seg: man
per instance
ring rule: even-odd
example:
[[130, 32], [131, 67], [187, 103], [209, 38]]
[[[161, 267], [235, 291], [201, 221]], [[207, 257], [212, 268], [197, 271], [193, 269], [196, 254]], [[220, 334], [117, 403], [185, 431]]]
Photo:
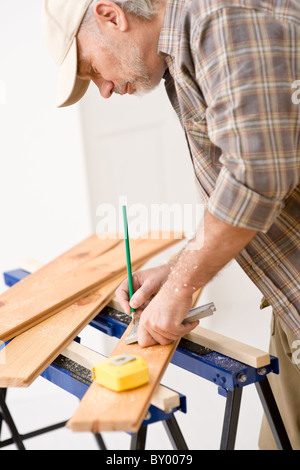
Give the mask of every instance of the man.
[[[164, 78], [167, 93], [185, 132], [200, 190], [207, 207], [204, 219], [204, 242], [201, 246], [197, 236], [191, 241], [172, 265], [159, 267], [133, 274], [135, 293], [130, 303], [140, 313], [139, 342], [142, 347], [157, 343], [166, 344], [181, 337], [195, 327], [196, 323], [183, 326], [182, 322], [190, 308], [194, 291], [203, 286], [234, 257], [261, 291], [275, 312], [270, 352], [279, 357], [283, 370], [272, 385], [284, 414], [285, 423], [294, 448], [300, 448], [300, 376], [299, 361], [295, 360], [294, 350], [300, 337], [299, 258], [299, 196], [300, 108], [292, 100], [292, 85], [300, 76], [300, 0], [285, 1], [257, 0], [125, 0], [115, 3], [108, 0], [46, 0], [44, 4], [44, 32], [50, 49], [60, 68], [58, 106], [68, 106], [78, 101], [85, 93], [91, 80], [98, 87], [102, 97], [109, 98], [113, 93], [128, 94], [148, 92]], [[125, 310], [129, 313], [128, 287], [125, 281], [116, 292]], [[272, 437], [265, 430], [261, 448], [274, 448]]]

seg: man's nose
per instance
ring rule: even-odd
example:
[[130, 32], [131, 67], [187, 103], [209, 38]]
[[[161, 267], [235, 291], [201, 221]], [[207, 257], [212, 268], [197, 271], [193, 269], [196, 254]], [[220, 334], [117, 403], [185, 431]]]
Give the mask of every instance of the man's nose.
[[99, 79], [94, 81], [94, 82], [98, 88], [102, 97], [107, 99], [108, 98], [112, 95], [114, 87], [114, 83], [111, 81], [104, 80], [103, 78]]

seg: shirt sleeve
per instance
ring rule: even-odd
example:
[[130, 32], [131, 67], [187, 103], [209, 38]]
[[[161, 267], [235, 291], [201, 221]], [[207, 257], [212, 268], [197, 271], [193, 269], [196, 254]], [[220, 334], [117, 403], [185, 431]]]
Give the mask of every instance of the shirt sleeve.
[[196, 79], [202, 90], [207, 106], [206, 115], [209, 137], [212, 142], [221, 149], [221, 168], [214, 191], [211, 196], [208, 205], [208, 210], [220, 219], [232, 225], [267, 232], [284, 205], [285, 200], [297, 185], [299, 178], [299, 153], [300, 105], [295, 105], [292, 100], [292, 85], [295, 79], [296, 64], [300, 64], [300, 48], [296, 49], [296, 42], [291, 40], [296, 34], [296, 26], [290, 23], [278, 20], [265, 12], [244, 8], [226, 8], [215, 13], [201, 23], [200, 27], [194, 29], [193, 46], [194, 50]]

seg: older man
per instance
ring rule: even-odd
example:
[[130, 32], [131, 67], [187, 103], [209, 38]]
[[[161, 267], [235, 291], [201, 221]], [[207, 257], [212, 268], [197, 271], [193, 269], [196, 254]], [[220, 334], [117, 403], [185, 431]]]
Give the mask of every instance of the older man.
[[[91, 80], [97, 86], [103, 98], [109, 98], [113, 93], [126, 94], [144, 93], [154, 88], [163, 79], [172, 105], [176, 111], [185, 133], [200, 190], [207, 207], [204, 219], [204, 243], [200, 247], [197, 236], [191, 241], [172, 265], [159, 267], [134, 274], [135, 293], [130, 304], [140, 312], [139, 342], [143, 347], [156, 343], [166, 344], [179, 338], [195, 327], [196, 323], [183, 325], [182, 321], [190, 308], [194, 291], [203, 286], [234, 257], [258, 287], [275, 312], [270, 351], [279, 357], [287, 375], [278, 385], [287, 428], [295, 448], [300, 448], [300, 370], [294, 352], [300, 336], [299, 261], [299, 199], [300, 107], [292, 101], [292, 85], [300, 75], [300, 0], [285, 1], [257, 0], [206, 0], [124, 0], [119, 2], [82, 0], [46, 0], [44, 4], [44, 30], [47, 43], [60, 69], [60, 76], [57, 106], [68, 106], [78, 101], [85, 93]], [[125, 281], [117, 291], [120, 303], [129, 314], [128, 287]], [[269, 448], [274, 445], [269, 438], [263, 446]]]

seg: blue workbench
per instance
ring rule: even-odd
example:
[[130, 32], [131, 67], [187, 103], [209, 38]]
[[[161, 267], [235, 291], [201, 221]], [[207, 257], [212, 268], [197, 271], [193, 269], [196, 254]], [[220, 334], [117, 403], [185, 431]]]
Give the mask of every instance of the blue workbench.
[[[220, 449], [234, 449], [243, 387], [253, 384], [256, 386], [259, 396], [268, 419], [276, 442], [279, 449], [290, 449], [290, 444], [267, 378], [270, 373], [279, 374], [278, 359], [272, 356], [269, 364], [259, 369], [249, 366], [229, 357], [182, 339], [170, 362], [215, 384], [218, 388], [218, 392], [226, 398], [226, 403]], [[141, 430], [134, 437], [132, 448], [141, 448], [145, 445], [146, 431], [148, 424], [157, 421], [163, 421], [166, 425], [166, 429], [175, 448], [187, 448], [174, 417], [174, 412], [179, 410], [186, 413], [186, 398], [180, 394], [180, 406], [169, 414], [164, 413], [152, 406], [149, 414], [151, 418], [144, 421]], [[106, 306], [90, 323], [92, 327], [110, 336], [120, 338], [128, 326], [129, 318], [126, 322], [126, 315]], [[72, 373], [54, 362], [40, 375], [81, 399], [89, 385], [73, 377]], [[4, 273], [4, 279], [7, 286], [11, 286], [30, 274], [22, 269], [18, 269]], [[98, 440], [100, 448], [105, 447], [98, 434]]]

